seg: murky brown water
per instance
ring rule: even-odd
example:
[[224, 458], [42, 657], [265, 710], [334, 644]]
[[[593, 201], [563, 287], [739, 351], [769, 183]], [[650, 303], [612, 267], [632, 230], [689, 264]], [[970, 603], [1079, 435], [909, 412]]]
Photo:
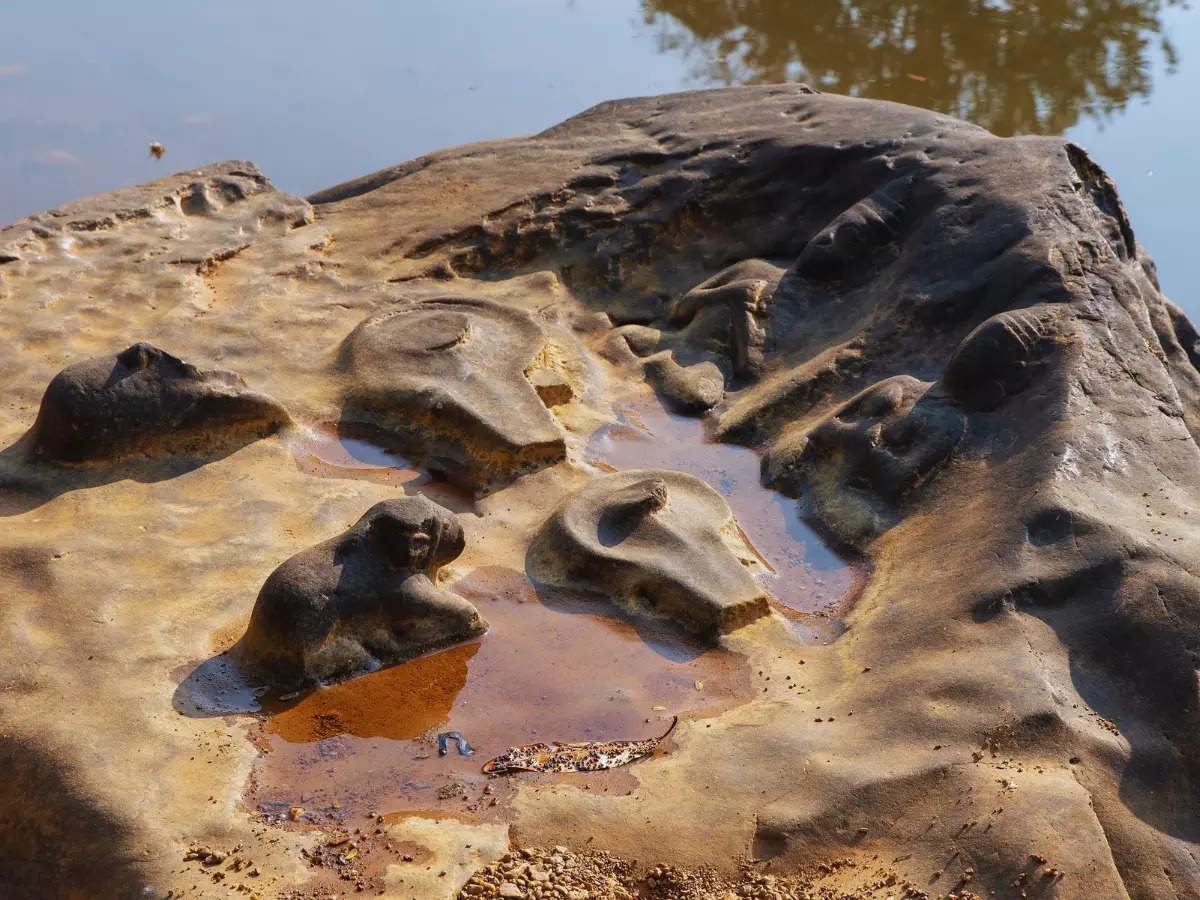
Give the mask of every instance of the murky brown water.
[[[267, 703], [259, 741], [265, 753], [256, 769], [247, 805], [271, 815], [287, 815], [292, 806], [303, 806], [300, 821], [363, 823], [367, 813], [421, 810], [444, 815], [501, 816], [508, 788], [504, 779], [489, 780], [479, 772], [483, 762], [511, 746], [542, 741], [579, 741], [645, 738], [663, 733], [673, 715], [707, 716], [744, 702], [754, 691], [745, 657], [693, 643], [669, 623], [628, 620], [612, 608], [562, 594], [540, 596], [522, 573], [495, 567], [476, 571], [448, 588], [473, 601], [492, 628], [482, 639], [310, 693], [293, 704]], [[637, 782], [631, 769], [581, 776], [553, 776], [598, 791], [630, 791]], [[476, 751], [473, 756], [461, 756], [451, 740], [448, 755], [439, 757], [435, 735], [452, 729], [463, 734]]]
[[804, 81], [829, 92], [891, 100], [934, 109], [981, 124], [997, 134], [1059, 133], [1075, 125], [1080, 118], [1108, 114], [1151, 92], [1155, 62], [1175, 66], [1179, 54], [1167, 35], [1154, 40], [1163, 30], [1163, 11], [1178, 4], [1172, 0], [1112, 3], [1101, 0], [1016, 0], [820, 0], [798, 3], [775, 0], [644, 0], [645, 21], [658, 32], [659, 46], [682, 54], [707, 81], [728, 84]]
[[[447, 587], [474, 602], [491, 627], [484, 638], [319, 690], [289, 702], [255, 698], [228, 661], [218, 658], [191, 677], [193, 714], [239, 702], [265, 713], [256, 738], [264, 753], [254, 772], [248, 807], [284, 821], [367, 826], [369, 814], [416, 810], [471, 819], [503, 818], [512, 783], [483, 777], [482, 762], [514, 745], [537, 742], [635, 739], [661, 734], [673, 715], [710, 716], [746, 701], [755, 691], [747, 661], [741, 655], [694, 642], [671, 623], [630, 617], [600, 600], [535, 586], [520, 572], [491, 566]], [[861, 574], [828, 549], [796, 513], [796, 503], [761, 486], [757, 453], [746, 448], [708, 441], [704, 421], [672, 415], [648, 391], [632, 394], [621, 413], [621, 422], [596, 431], [586, 449], [587, 460], [603, 468], [656, 467], [686, 471], [701, 477], [728, 499], [745, 537], [768, 568], [762, 581], [786, 613], [799, 614], [798, 637], [819, 640], [825, 630], [812, 618], [852, 592]], [[296, 449], [297, 466], [320, 477], [363, 478], [423, 492], [444, 503], [449, 488], [383, 448], [324, 427], [312, 429]], [[586, 790], [628, 792], [637, 785], [635, 768], [581, 776], [551, 776]], [[473, 756], [437, 754], [437, 734], [450, 730], [461, 732], [476, 750]]]
[[[1000, 134], [1068, 132], [1116, 178], [1139, 237], [1158, 261], [1164, 289], [1194, 317], [1200, 310], [1191, 288], [1200, 272], [1189, 235], [1200, 188], [1200, 170], [1193, 164], [1200, 120], [1193, 112], [1200, 54], [1200, 15], [1181, 0], [678, 0], [565, 0], [537, 3], [465, 0], [452, 4], [401, 3], [344, 5], [335, 17], [316, 1], [180, 4], [130, 0], [116, 16], [103, 4], [68, 4], [71, 28], [62, 28], [62, 4], [8, 4], [0, 43], [0, 224], [79, 197], [225, 159], [253, 159], [283, 189], [305, 194], [445, 146], [538, 131], [603, 100], [709, 86], [770, 81], [805, 81], [824, 90], [909, 103], [963, 117]], [[150, 140], [166, 144], [163, 160], [148, 156]]]

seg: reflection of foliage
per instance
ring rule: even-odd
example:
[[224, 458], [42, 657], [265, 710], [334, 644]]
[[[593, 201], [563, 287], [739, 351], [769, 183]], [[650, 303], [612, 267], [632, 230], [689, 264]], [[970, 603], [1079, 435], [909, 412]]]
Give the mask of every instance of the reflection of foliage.
[[[1104, 118], [1136, 96], [1148, 95], [1151, 85], [1147, 48], [1160, 30], [1160, 11], [1179, 0], [807, 0], [643, 0], [645, 22], [658, 27], [660, 48], [700, 58], [695, 77], [716, 84], [801, 81], [832, 92], [889, 99], [938, 110], [976, 122], [1000, 134], [1064, 131], [1083, 114]], [[1175, 50], [1164, 37], [1160, 43], [1168, 67], [1175, 64]]]

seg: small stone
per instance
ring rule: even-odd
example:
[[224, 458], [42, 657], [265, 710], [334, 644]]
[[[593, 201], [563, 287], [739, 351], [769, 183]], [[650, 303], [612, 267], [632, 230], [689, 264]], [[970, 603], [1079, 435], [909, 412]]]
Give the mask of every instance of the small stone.
[[499, 885], [498, 893], [501, 898], [511, 898], [511, 900], [518, 900], [524, 896], [523, 891], [515, 884], [511, 882], [504, 882]]

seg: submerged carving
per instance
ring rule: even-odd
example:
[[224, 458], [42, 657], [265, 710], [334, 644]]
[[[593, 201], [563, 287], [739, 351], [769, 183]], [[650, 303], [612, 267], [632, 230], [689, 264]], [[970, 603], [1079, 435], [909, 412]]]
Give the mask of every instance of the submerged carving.
[[529, 574], [540, 581], [603, 595], [638, 612], [671, 618], [690, 631], [711, 635], [731, 631], [769, 612], [767, 596], [729, 546], [738, 539], [731, 511], [723, 498], [699, 478], [679, 472], [632, 470], [599, 476], [566, 500], [544, 525], [531, 547], [528, 562]]
[[393, 663], [430, 650], [482, 634], [487, 626], [470, 602], [435, 586], [439, 568], [459, 555], [465, 546], [463, 531], [452, 513], [422, 496], [383, 501], [368, 510], [349, 530], [286, 561], [267, 579], [257, 599], [241, 648], [250, 663], [263, 669], [279, 684], [296, 685], [332, 680]]
[[340, 362], [348, 380], [342, 417], [343, 428], [364, 427], [378, 431], [400, 446], [406, 454], [473, 490], [485, 490], [512, 480], [517, 475], [559, 462], [565, 457], [564, 435], [546, 405], [565, 401], [571, 395], [559, 379], [540, 379], [536, 387], [525, 373], [534, 370], [547, 341], [542, 329], [529, 314], [488, 301], [453, 297], [402, 305], [369, 317], [351, 333], [342, 346]]

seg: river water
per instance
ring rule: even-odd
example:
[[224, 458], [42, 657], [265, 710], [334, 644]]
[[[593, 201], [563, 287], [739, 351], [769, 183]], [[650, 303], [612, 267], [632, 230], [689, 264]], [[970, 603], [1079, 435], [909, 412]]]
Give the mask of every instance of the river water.
[[[227, 158], [252, 158], [281, 188], [304, 194], [447, 145], [538, 131], [601, 100], [718, 85], [799, 79], [826, 90], [911, 103], [962, 116], [999, 133], [1064, 133], [1087, 147], [1116, 180], [1140, 238], [1158, 261], [1164, 290], [1200, 319], [1200, 256], [1189, 248], [1193, 207], [1200, 199], [1196, 146], [1200, 141], [1200, 14], [1178, 0], [775, 0], [464, 0], [435, 4], [382, 1], [335, 5], [307, 0], [93, 3], [67, 0], [52, 4], [9, 4], [0, 33], [0, 224], [81, 196]], [[148, 157], [151, 140], [168, 147], [162, 161]]]

